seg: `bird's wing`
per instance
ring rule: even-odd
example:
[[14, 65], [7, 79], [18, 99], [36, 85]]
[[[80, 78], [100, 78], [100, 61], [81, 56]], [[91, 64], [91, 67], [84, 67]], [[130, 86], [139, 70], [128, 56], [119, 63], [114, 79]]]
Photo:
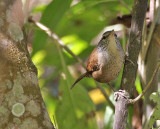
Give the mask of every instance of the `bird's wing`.
[[88, 62], [87, 69], [87, 71], [94, 72], [94, 71], [98, 71], [99, 69], [98, 59], [97, 46], [92, 52], [90, 55]]

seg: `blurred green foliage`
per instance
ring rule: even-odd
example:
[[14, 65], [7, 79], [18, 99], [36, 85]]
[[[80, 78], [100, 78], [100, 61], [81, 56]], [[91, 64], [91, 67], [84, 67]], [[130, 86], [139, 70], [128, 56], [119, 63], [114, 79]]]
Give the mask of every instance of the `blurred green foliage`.
[[[39, 82], [44, 100], [46, 104], [51, 119], [54, 124], [53, 115], [55, 119], [57, 127], [60, 129], [97, 129], [101, 127], [107, 128], [113, 126], [113, 116], [114, 114], [112, 109], [108, 109], [108, 103], [104, 102], [101, 104], [94, 104], [89, 95], [88, 92], [96, 88], [95, 82], [91, 79], [88, 78], [83, 80], [71, 91], [70, 88], [76, 77], [78, 77], [83, 68], [79, 66], [79, 65], [73, 57], [64, 50], [57, 45], [56, 45], [54, 40], [48, 37], [43, 31], [39, 30], [35, 30], [33, 44], [32, 59], [38, 69]], [[119, 14], [129, 14], [130, 12], [117, 0], [52, 0], [48, 5], [44, 5], [38, 6], [33, 9], [33, 14], [40, 12], [42, 15], [40, 22], [48, 27], [61, 38], [62, 41], [78, 56], [85, 62], [94, 47], [89, 44], [106, 26], [109, 26], [110, 22]], [[120, 84], [122, 74], [113, 82], [113, 84], [117, 89]], [[133, 0], [123, 0], [129, 6], [127, 7], [132, 8], [133, 4]], [[99, 119], [105, 122], [98, 122], [98, 118]], [[100, 111], [103, 115], [97, 115]], [[107, 124], [104, 127], [101, 123]]]
[[[154, 101], [157, 105], [155, 109], [150, 118], [149, 123], [149, 127], [152, 128], [154, 124], [157, 120], [160, 120], [160, 92], [155, 92], [157, 93], [152, 93], [150, 96], [150, 100]], [[159, 129], [160, 127], [160, 126], [158, 127]]]

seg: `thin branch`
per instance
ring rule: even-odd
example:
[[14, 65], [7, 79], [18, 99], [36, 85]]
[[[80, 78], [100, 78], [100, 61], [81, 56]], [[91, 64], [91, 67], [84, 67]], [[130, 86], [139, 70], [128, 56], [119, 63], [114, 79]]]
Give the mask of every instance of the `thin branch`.
[[[40, 23], [35, 21], [31, 18], [29, 18], [29, 22], [33, 23], [35, 25], [40, 29], [42, 30], [52, 38], [57, 41], [58, 44], [63, 48], [70, 54], [71, 54], [71, 56], [77, 60], [83, 67], [85, 70], [85, 66], [81, 59], [77, 56], [64, 44], [62, 40], [60, 40], [60, 38], [48, 28], [44, 25]], [[110, 100], [103, 87], [102, 87], [96, 83], [98, 88], [99, 88], [102, 93], [110, 105], [110, 106], [114, 111], [114, 105]]]
[[112, 92], [116, 92], [112, 85], [109, 83], [106, 84], [114, 91]]
[[34, 21], [33, 19], [29, 18], [29, 22], [31, 22], [35, 24], [36, 26], [42, 30], [51, 37], [58, 42], [61, 47], [63, 48], [73, 57], [85, 68], [85, 66], [81, 59], [77, 56], [66, 46], [62, 40], [60, 40], [60, 38], [48, 28], [44, 25], [39, 22]]
[[101, 91], [108, 102], [110, 107], [114, 110], [112, 111], [115, 111], [115, 107], [109, 98], [105, 91], [103, 87], [102, 87], [96, 82], [97, 89], [98, 87], [100, 90]]
[[151, 86], [151, 84], [154, 78], [158, 71], [160, 66], [160, 62], [159, 61], [154, 71], [150, 80], [145, 88], [139, 96], [134, 99], [131, 99], [129, 100], [129, 104], [133, 104], [142, 98], [142, 97], [147, 91]]
[[131, 9], [129, 7], [123, 0], [119, 0], [119, 1], [131, 14]]

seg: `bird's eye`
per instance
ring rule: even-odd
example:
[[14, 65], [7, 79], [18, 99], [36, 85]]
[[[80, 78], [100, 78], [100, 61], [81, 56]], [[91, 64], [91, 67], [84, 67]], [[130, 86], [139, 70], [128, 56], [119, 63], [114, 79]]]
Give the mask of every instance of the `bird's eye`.
[[116, 33], [115, 35], [114, 33], [115, 37], [117, 37]]
[[102, 39], [106, 39], [106, 36], [103, 36]]
[[108, 33], [106, 34], [104, 34], [102, 38], [102, 39], [106, 39], [109, 35]]

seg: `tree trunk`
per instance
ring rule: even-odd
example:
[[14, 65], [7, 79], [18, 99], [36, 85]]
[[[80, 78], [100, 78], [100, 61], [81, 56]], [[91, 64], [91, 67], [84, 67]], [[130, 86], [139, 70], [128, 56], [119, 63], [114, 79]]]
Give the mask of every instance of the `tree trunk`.
[[[121, 84], [121, 88], [124, 90], [132, 97], [133, 95], [134, 84], [136, 79], [137, 74], [137, 70], [138, 66], [137, 61], [141, 46], [142, 42], [142, 33], [143, 25], [147, 8], [148, 0], [135, 0], [133, 10], [132, 16], [130, 33], [129, 38], [128, 51], [128, 55], [125, 61], [122, 79]], [[117, 97], [115, 107], [115, 114], [114, 129], [117, 129], [115, 128], [119, 127], [119, 129], [125, 129], [127, 124], [123, 124], [126, 123], [126, 119], [128, 115], [128, 102], [130, 102], [126, 100], [128, 100], [127, 94], [123, 91], [124, 94], [120, 93], [119, 94], [120, 97]], [[116, 119], [118, 118], [123, 118], [121, 119]], [[118, 122], [118, 126], [117, 124]]]
[[23, 26], [24, 24], [24, 17], [22, 9], [22, 4], [21, 0], [1, 0], [0, 3], [0, 128], [3, 129], [11, 128], [16, 129], [50, 129], [54, 128], [51, 122], [43, 101], [38, 83], [37, 76], [37, 70], [30, 58], [29, 53], [27, 49], [27, 43], [25, 31]]

